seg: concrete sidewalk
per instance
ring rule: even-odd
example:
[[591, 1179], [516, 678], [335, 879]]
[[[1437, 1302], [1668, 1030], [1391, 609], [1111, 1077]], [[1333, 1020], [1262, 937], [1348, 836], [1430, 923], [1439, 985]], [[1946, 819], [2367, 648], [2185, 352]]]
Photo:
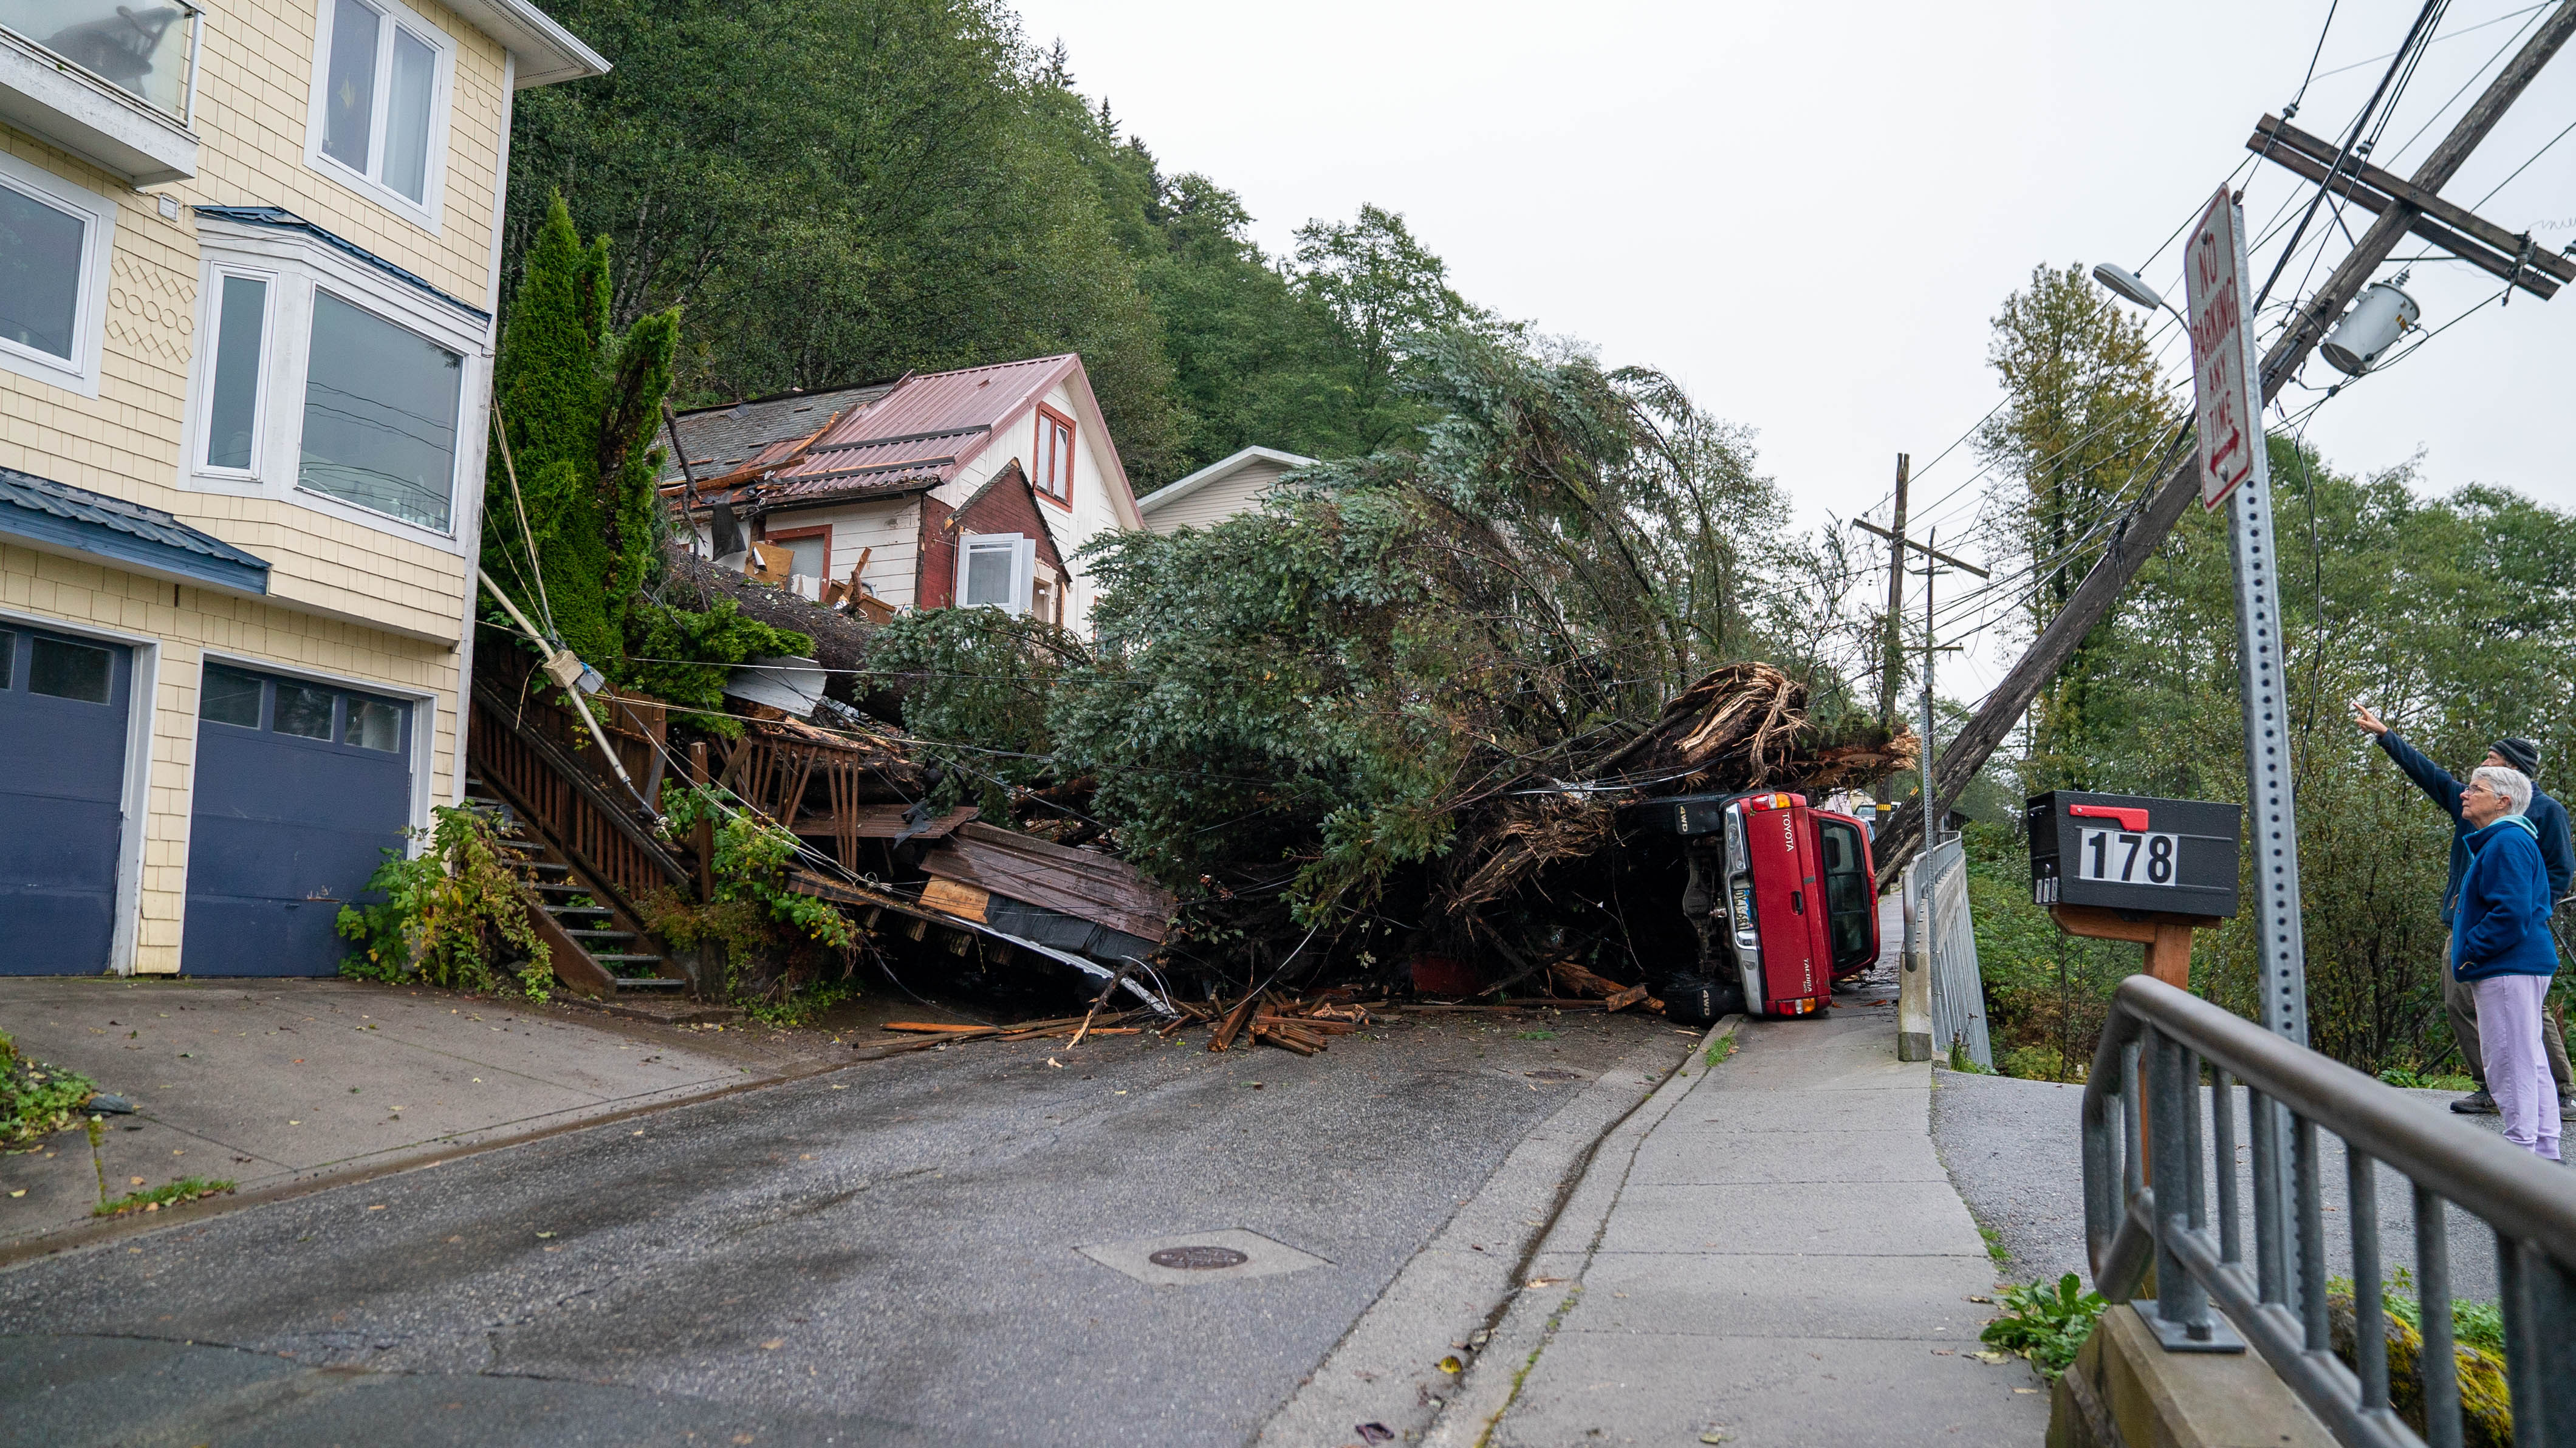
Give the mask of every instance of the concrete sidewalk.
[[1431, 1442], [1521, 1448], [1585, 1443], [1896, 1444], [2040, 1444], [2050, 1412], [2041, 1382], [2025, 1362], [1976, 1360], [1997, 1277], [1984, 1242], [1930, 1143], [1930, 1066], [1897, 1062], [1893, 1004], [1840, 1004], [1824, 1019], [1752, 1022], [1737, 1028], [1734, 1056], [1712, 1070], [1697, 1061], [1606, 1142], [1530, 1265], [1528, 1279], [1431, 1434]]
[[137, 1115], [105, 1117], [106, 1141], [98, 1164], [80, 1130], [56, 1134], [35, 1150], [0, 1157], [0, 1252], [91, 1223], [103, 1168], [109, 1198], [191, 1176], [233, 1180], [246, 1192], [366, 1172], [780, 1074], [779, 1064], [750, 1053], [676, 1045], [672, 1030], [569, 1009], [479, 999], [431, 989], [324, 979], [221, 980], [0, 977], [0, 1023], [26, 1056], [78, 1072], [136, 1103]]

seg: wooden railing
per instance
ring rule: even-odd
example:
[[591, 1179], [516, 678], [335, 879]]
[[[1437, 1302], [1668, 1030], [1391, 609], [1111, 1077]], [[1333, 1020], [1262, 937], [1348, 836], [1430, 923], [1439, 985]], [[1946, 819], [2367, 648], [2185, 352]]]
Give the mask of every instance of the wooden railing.
[[631, 901], [644, 893], [667, 886], [689, 887], [695, 871], [660, 843], [640, 819], [633, 799], [619, 799], [557, 741], [565, 723], [582, 728], [569, 712], [541, 699], [533, 689], [525, 699], [504, 698], [479, 677], [475, 683], [467, 754], [471, 768], [528, 813], [563, 850]]

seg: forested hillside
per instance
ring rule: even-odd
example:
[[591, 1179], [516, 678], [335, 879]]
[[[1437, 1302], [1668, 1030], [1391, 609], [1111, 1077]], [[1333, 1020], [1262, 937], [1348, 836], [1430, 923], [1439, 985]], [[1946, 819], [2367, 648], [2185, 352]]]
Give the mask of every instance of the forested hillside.
[[1164, 174], [1143, 138], [1126, 135], [1107, 106], [1082, 97], [1066, 51], [1029, 45], [1010, 9], [994, 0], [564, 0], [551, 10], [615, 62], [608, 77], [521, 94], [513, 130], [508, 256], [523, 255], [553, 195], [563, 195], [582, 234], [608, 234], [619, 266], [611, 321], [618, 327], [675, 305], [684, 312], [675, 393], [685, 405], [1058, 351], [1080, 351], [1139, 492], [1254, 443], [1325, 457], [1363, 454], [1429, 416], [1392, 386], [1398, 361], [1431, 328], [1498, 325], [1448, 287], [1443, 266], [1388, 209], [1307, 223], [1291, 256], [1269, 256], [1247, 239], [1244, 203], [1214, 177]]

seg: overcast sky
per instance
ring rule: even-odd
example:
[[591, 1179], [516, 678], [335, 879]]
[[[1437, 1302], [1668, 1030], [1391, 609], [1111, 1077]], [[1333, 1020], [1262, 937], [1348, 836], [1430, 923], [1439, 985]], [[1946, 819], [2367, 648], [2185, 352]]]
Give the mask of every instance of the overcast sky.
[[[2242, 162], [2255, 119], [2294, 98], [2328, 16], [2326, 0], [2275, 3], [1846, 5], [1421, 3], [1312, 0], [1292, 7], [1210, 6], [1199, 0], [1022, 0], [1029, 39], [1066, 41], [1077, 83], [1152, 147], [1167, 171], [1202, 171], [1241, 195], [1274, 252], [1310, 217], [1347, 218], [1364, 201], [1402, 212], [1473, 302], [1595, 346], [1607, 363], [1663, 367], [1711, 411], [1757, 430], [1761, 459], [1811, 525], [1864, 513], [1884, 522], [1895, 453], [1913, 455], [1915, 512], [1957, 537], [1983, 488], [1968, 446], [1939, 459], [1999, 398], [1986, 358], [1989, 318], [2038, 263], [2121, 261], [2181, 301], [2177, 249], [2156, 250]], [[2424, 488], [2498, 483], [2576, 508], [2565, 366], [2576, 338], [2576, 288], [2559, 301], [2492, 305], [2315, 413], [2307, 434], [2339, 468], [2378, 471], [2421, 453]], [[2396, 108], [2376, 162], [2409, 175], [2491, 74], [2502, 49], [2545, 8], [2517, 0], [2456, 0]], [[2416, 14], [2418, 0], [2341, 0], [2297, 123], [2338, 140]], [[2444, 194], [2472, 205], [2576, 119], [2576, 55], [2547, 71]], [[2569, 137], [2478, 209], [2554, 250], [2576, 240], [2576, 136]], [[2411, 287], [2429, 327], [2450, 322], [2499, 290], [2487, 274], [2449, 262], [2417, 266]], [[2246, 211], [2257, 234], [2305, 184], [2273, 166], [2246, 175]], [[1992, 629], [1941, 692], [1974, 699], [2014, 652]], [[2187, 386], [2187, 351], [2168, 328], [2168, 359]], [[2313, 276], [2320, 282], [2346, 246], [2338, 235]], [[2308, 269], [2304, 255], [2274, 295], [2287, 296]], [[2259, 275], [2279, 253], [2278, 240], [2253, 257]], [[2340, 380], [2313, 360], [2306, 381]]]

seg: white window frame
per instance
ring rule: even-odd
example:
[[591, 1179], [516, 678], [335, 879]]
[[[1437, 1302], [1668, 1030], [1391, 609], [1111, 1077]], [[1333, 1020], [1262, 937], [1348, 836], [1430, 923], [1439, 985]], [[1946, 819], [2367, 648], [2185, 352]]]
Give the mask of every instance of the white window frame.
[[99, 396], [103, 326], [117, 206], [109, 197], [50, 173], [5, 150], [0, 150], [0, 184], [83, 221], [83, 248], [73, 329], [74, 356], [67, 360], [0, 338], [0, 369], [54, 385], [88, 399]]
[[969, 605], [964, 602], [969, 559], [978, 544], [1010, 544], [1012, 548], [1011, 602], [1004, 606], [1005, 612], [1015, 616], [1026, 616], [1031, 606], [1035, 553], [1035, 540], [1023, 534], [988, 534], [968, 533], [961, 538], [955, 587], [957, 606], [992, 606], [988, 605]]
[[[200, 324], [197, 333], [202, 363], [192, 369], [188, 419], [189, 471], [208, 479], [255, 482], [261, 475], [273, 402], [271, 357], [278, 333], [279, 301], [287, 279], [276, 270], [211, 259], [205, 265]], [[259, 350], [255, 363], [253, 423], [249, 465], [245, 468], [216, 467], [204, 459], [212, 439], [207, 427], [213, 403], [217, 355], [221, 346], [222, 294], [228, 276], [265, 283]]]
[[[476, 538], [474, 504], [479, 501], [490, 365], [488, 323], [301, 232], [199, 216], [200, 275], [197, 336], [205, 341], [193, 356], [178, 484], [183, 490], [264, 498], [328, 515], [466, 557]], [[318, 290], [463, 357], [448, 529], [436, 530], [298, 486], [314, 294]], [[227, 274], [264, 277], [270, 284], [260, 363], [259, 409], [250, 472], [204, 466], [221, 300], [220, 276]]]
[[[360, 0], [385, 18], [388, 25], [377, 51], [367, 169], [359, 171], [323, 151], [328, 97], [328, 72], [336, 0], [316, 0], [316, 21], [305, 152], [307, 166], [399, 214], [434, 235], [439, 234], [456, 66], [456, 46], [452, 37], [398, 0]], [[394, 31], [407, 31], [435, 51], [435, 67], [422, 201], [415, 202], [381, 179], [387, 143]]]

